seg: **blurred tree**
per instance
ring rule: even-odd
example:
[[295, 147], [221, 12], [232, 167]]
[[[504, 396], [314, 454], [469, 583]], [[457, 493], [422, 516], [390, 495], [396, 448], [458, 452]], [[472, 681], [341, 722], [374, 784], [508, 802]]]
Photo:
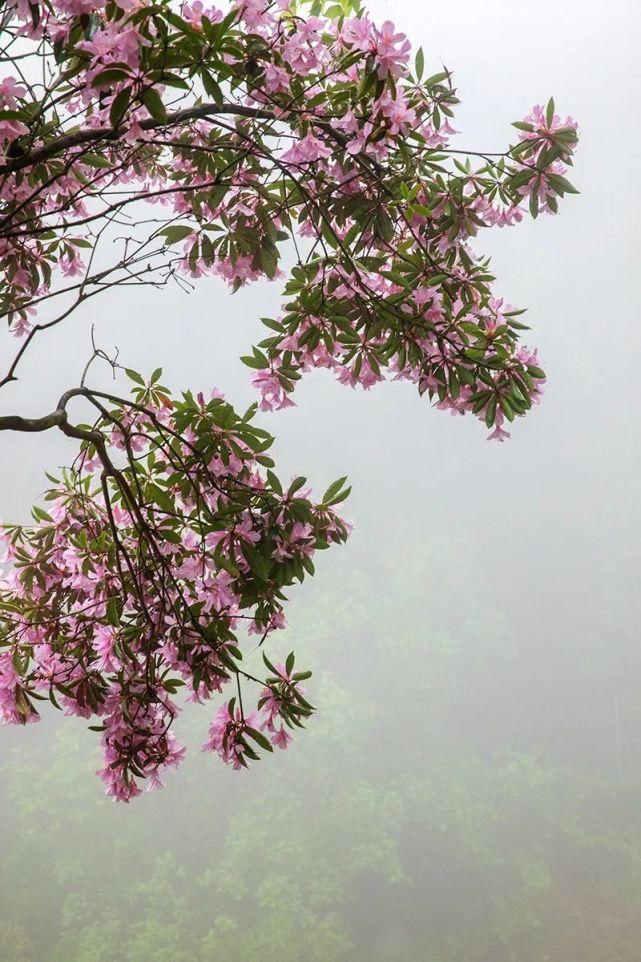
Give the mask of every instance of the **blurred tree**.
[[[187, 766], [180, 791], [167, 798], [151, 796], [125, 817], [102, 799], [86, 775], [94, 763], [82, 733], [59, 727], [54, 750], [35, 754], [22, 745], [3, 770], [5, 822], [10, 843], [3, 857], [1, 900], [3, 918], [29, 931], [39, 962], [144, 962], [148, 959], [257, 962], [265, 959], [374, 962], [565, 962], [576, 957], [589, 962], [638, 962], [641, 891], [641, 769], [629, 769], [624, 782], [603, 768], [600, 744], [594, 744], [591, 758], [571, 764], [581, 731], [557, 727], [558, 745], [539, 737], [539, 705], [531, 704], [517, 729], [511, 724], [520, 672], [516, 627], [502, 603], [500, 587], [481, 574], [480, 555], [435, 530], [429, 549], [400, 532], [370, 577], [371, 544], [361, 543], [362, 570], [342, 559], [297, 620], [308, 623], [300, 644], [307, 657], [326, 652], [326, 667], [312, 695], [324, 707], [304, 746], [282, 764], [254, 774], [255, 792], [220, 790], [220, 774]], [[588, 673], [572, 695], [579, 714], [594, 697]], [[584, 664], [600, 664], [600, 645], [597, 636], [583, 640]], [[190, 742], [198, 729], [195, 711], [182, 717]], [[342, 591], [348, 564], [352, 594], [348, 603]], [[540, 702], [554, 692], [558, 681], [549, 677]], [[408, 677], [418, 676], [422, 682], [408, 699]], [[456, 584], [443, 568], [443, 556], [458, 573]], [[387, 587], [372, 600], [372, 579]], [[362, 663], [360, 635], [367, 640], [367, 665]], [[432, 586], [428, 608], [424, 603], [426, 582]], [[353, 657], [345, 658], [345, 644], [354, 645]]]
[[32, 944], [26, 931], [19, 926], [9, 922], [10, 923], [0, 923], [0, 958], [5, 962], [34, 962], [34, 957], [32, 949]]

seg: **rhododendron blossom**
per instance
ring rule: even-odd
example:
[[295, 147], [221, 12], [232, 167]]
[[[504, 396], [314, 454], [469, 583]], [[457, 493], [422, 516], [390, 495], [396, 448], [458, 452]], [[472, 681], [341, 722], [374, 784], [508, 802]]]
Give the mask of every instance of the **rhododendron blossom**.
[[[240, 704], [232, 718], [218, 710], [206, 746], [237, 767], [257, 758], [256, 747], [286, 746], [288, 739], [282, 727], [298, 727], [311, 710], [292, 668], [272, 669], [268, 679], [255, 679], [243, 666], [242, 639], [259, 633], [261, 642], [285, 625], [283, 588], [314, 572], [312, 559], [317, 549], [346, 540], [348, 529], [333, 507], [346, 497], [342, 479], [315, 505], [303, 478], [297, 478], [285, 490], [271, 470], [273, 463], [265, 452], [273, 439], [252, 423], [252, 410], [241, 419], [216, 390], [211, 400], [189, 394], [174, 402], [159, 381], [160, 371], [148, 386], [136, 383], [131, 402], [81, 387], [60, 400], [60, 412], [74, 396], [92, 405], [99, 416], [90, 431], [65, 424], [66, 432], [83, 440], [75, 465], [45, 494], [49, 510], [34, 509], [35, 526], [5, 526], [2, 537], [2, 556], [13, 564], [0, 585], [0, 638], [9, 651], [0, 650], [0, 717], [9, 724], [37, 720], [37, 702], [46, 697], [69, 713], [96, 720], [106, 760], [100, 773], [111, 796], [125, 801], [139, 793], [142, 778], [157, 786], [165, 769], [179, 765], [184, 753], [169, 730], [180, 709], [172, 697], [181, 686], [198, 701], [205, 701], [232, 681], [258, 682], [258, 710], [246, 714]], [[119, 466], [118, 453], [132, 453], [132, 439], [139, 441], [127, 466]], [[264, 727], [275, 735], [270, 741], [259, 734]]]
[[[577, 124], [557, 113], [553, 100], [524, 111], [515, 143], [501, 150], [465, 152], [456, 147], [454, 115], [458, 100], [451, 72], [441, 68], [427, 77], [424, 55], [391, 20], [376, 24], [357, 0], [223, 0], [218, 4], [172, 0], [6, 0], [0, 8], [0, 50], [7, 68], [0, 76], [0, 311], [13, 337], [0, 369], [0, 391], [25, 373], [33, 341], [48, 338], [89, 299], [119, 285], [190, 285], [206, 274], [222, 278], [233, 290], [262, 279], [284, 280], [283, 304], [276, 317], [263, 318], [267, 336], [244, 356], [263, 412], [290, 407], [298, 380], [313, 369], [327, 369], [341, 384], [370, 390], [387, 378], [409, 381], [441, 411], [478, 417], [494, 441], [509, 438], [509, 425], [540, 400], [546, 378], [534, 348], [521, 344], [522, 313], [496, 291], [488, 259], [474, 248], [485, 228], [514, 226], [527, 216], [557, 212], [559, 198], [576, 190], [567, 178], [577, 141]], [[102, 776], [109, 796], [127, 801], [183, 759], [172, 727], [181, 698], [204, 703], [231, 683], [235, 689], [214, 712], [205, 748], [238, 768], [288, 741], [311, 711], [291, 658], [261, 679], [243, 666], [243, 639], [257, 633], [261, 643], [285, 625], [283, 589], [312, 573], [315, 551], [345, 540], [349, 528], [334, 511], [345, 495], [343, 478], [317, 503], [300, 478], [283, 488], [266, 453], [271, 438], [214, 392], [172, 398], [155, 373], [147, 380], [132, 371], [133, 395], [99, 393], [85, 385], [87, 370], [97, 359], [121, 366], [95, 343], [84, 376], [41, 418], [0, 415], [0, 430], [59, 430], [81, 443], [78, 459], [46, 494], [48, 509], [35, 508], [33, 526], [8, 525], [0, 538], [6, 570], [0, 589], [0, 714], [6, 723], [34, 722], [43, 697], [70, 714], [95, 721], [104, 749]], [[70, 401], [87, 406], [87, 425], [70, 421]], [[258, 697], [251, 706], [245, 686], [258, 685]]]

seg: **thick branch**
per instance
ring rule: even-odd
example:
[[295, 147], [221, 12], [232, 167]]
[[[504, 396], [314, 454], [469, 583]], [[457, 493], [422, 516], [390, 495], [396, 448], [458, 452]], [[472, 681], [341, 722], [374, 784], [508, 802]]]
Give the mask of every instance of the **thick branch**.
[[67, 436], [100, 444], [104, 442], [100, 433], [69, 424], [66, 406], [73, 397], [82, 396], [85, 392], [78, 387], [65, 392], [60, 399], [56, 409], [49, 414], [39, 418], [28, 418], [16, 415], [0, 416], [0, 431], [10, 431], [34, 433], [42, 432], [57, 426]]
[[[56, 140], [0, 166], [0, 174], [10, 173], [41, 162], [75, 147], [107, 140], [117, 140], [124, 132], [125, 128], [120, 126], [115, 128], [83, 128], [62, 136]], [[141, 121], [139, 125], [142, 130], [149, 130], [169, 128], [186, 121], [218, 115], [234, 115], [243, 117], [273, 121], [277, 119], [272, 111], [240, 105], [228, 104], [219, 105], [210, 103], [183, 109], [167, 114], [167, 120], [160, 122], [150, 117]]]
[[40, 432], [48, 430], [53, 427], [60, 426], [67, 416], [65, 411], [57, 410], [47, 415], [39, 418], [27, 418], [15, 415], [0, 417], [0, 431], [33, 432]]

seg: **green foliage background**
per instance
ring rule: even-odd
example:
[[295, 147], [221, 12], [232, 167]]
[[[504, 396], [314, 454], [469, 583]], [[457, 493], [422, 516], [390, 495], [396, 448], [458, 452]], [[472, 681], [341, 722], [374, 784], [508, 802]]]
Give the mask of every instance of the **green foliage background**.
[[371, 571], [373, 546], [362, 537], [294, 603], [283, 651], [294, 640], [305, 662], [325, 665], [310, 689], [320, 713], [291, 749], [244, 773], [229, 772], [197, 752], [209, 715], [208, 708], [188, 708], [181, 732], [193, 749], [188, 768], [165, 788], [127, 807], [107, 802], [91, 773], [97, 766], [94, 739], [76, 719], [57, 721], [50, 737], [31, 730], [12, 734], [14, 746], [3, 765], [1, 799], [4, 838], [0, 900], [0, 959], [7, 962], [340, 962], [638, 962], [641, 918], [641, 764], [617, 730], [622, 710], [628, 727], [641, 721], [628, 675], [618, 675], [612, 691], [599, 597], [584, 598], [582, 644], [556, 619], [552, 659], [540, 628], [504, 599], [488, 559], [437, 530], [428, 545], [413, 542], [409, 527], [386, 545], [384, 560]]

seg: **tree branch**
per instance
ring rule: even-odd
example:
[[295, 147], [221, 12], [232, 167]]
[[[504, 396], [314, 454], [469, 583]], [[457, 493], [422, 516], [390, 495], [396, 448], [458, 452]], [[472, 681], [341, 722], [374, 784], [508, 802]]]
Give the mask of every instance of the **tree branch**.
[[[4, 164], [0, 164], [0, 174], [11, 173], [46, 160], [74, 147], [106, 140], [117, 140], [124, 132], [125, 128], [120, 126], [105, 129], [85, 128], [69, 133], [42, 147], [27, 153]], [[277, 120], [276, 115], [272, 111], [240, 105], [228, 104], [219, 105], [211, 103], [187, 108], [168, 114], [166, 121], [160, 122], [150, 117], [141, 121], [139, 125], [142, 130], [151, 130], [169, 128], [186, 121], [219, 115], [234, 115], [252, 119]]]
[[74, 388], [64, 393], [60, 399], [56, 409], [49, 414], [39, 418], [28, 418], [16, 415], [0, 416], [0, 431], [11, 431], [33, 433], [42, 432], [57, 426], [67, 436], [82, 440], [86, 440], [99, 445], [103, 443], [102, 435], [98, 432], [76, 426], [69, 423], [66, 406], [73, 397], [85, 395], [85, 391], [80, 388]]

